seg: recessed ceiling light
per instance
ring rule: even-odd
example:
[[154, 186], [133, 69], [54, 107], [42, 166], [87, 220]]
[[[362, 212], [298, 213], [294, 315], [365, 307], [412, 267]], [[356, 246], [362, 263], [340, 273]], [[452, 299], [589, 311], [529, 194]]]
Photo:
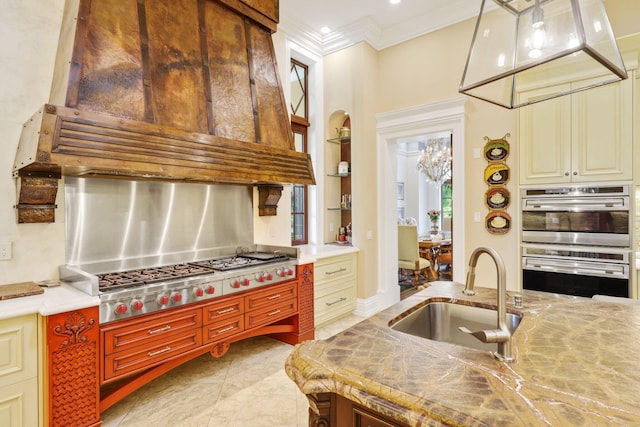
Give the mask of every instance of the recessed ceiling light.
[[392, 4], [397, 4], [401, 2], [401, 0], [389, 0], [389, 3]]
[[331, 32], [331, 29], [329, 27], [325, 26], [322, 26], [320, 30], [322, 34], [327, 34]]

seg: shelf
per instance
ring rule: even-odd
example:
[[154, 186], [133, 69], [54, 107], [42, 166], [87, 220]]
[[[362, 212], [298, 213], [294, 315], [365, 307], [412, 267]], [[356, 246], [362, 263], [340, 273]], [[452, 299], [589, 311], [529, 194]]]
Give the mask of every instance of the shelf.
[[327, 172], [327, 176], [332, 177], [337, 177], [344, 178], [350, 176], [351, 173], [350, 172], [346, 174], [328, 173]]
[[327, 208], [327, 210], [334, 211], [351, 211], [351, 208]]
[[338, 137], [340, 138], [335, 138], [327, 139], [327, 142], [338, 144], [349, 143], [351, 142], [351, 138], [349, 137]]

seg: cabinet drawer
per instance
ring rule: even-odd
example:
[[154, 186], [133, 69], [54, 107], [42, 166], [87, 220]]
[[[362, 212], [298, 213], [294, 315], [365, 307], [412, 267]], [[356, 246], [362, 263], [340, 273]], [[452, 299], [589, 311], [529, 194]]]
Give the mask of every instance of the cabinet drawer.
[[355, 307], [356, 298], [355, 297], [355, 287], [348, 287], [336, 292], [315, 299], [315, 303], [314, 307], [315, 313], [315, 322], [316, 326], [321, 325], [329, 320], [339, 317], [352, 311]]
[[176, 334], [187, 332], [192, 332], [199, 329], [202, 323], [201, 309], [195, 309], [191, 308], [173, 312], [168, 314], [155, 315], [139, 320], [128, 320], [121, 326], [108, 326], [102, 330], [103, 336], [104, 354], [107, 355], [119, 351], [129, 350], [143, 345], [147, 346], [154, 342]]
[[125, 374], [156, 365], [166, 360], [190, 350], [194, 349], [202, 345], [201, 332], [198, 328], [192, 328], [192, 330], [181, 334], [165, 337], [138, 347], [129, 351], [122, 351], [105, 357], [105, 380], [110, 379]]
[[261, 308], [261, 309], [252, 311], [245, 314], [245, 327], [247, 329], [271, 323], [278, 320], [285, 318], [297, 313], [297, 299], [293, 298], [287, 300], [281, 300], [276, 304]]
[[376, 417], [358, 409], [354, 408], [354, 415], [355, 421], [354, 425], [360, 427], [398, 427], [398, 424], [392, 424], [381, 418]]
[[355, 255], [346, 255], [324, 259], [317, 262], [314, 267], [315, 284], [321, 284], [331, 280], [338, 280], [353, 276], [355, 273]]
[[245, 308], [247, 312], [263, 308], [263, 307], [272, 308], [277, 305], [282, 301], [296, 298], [297, 294], [297, 281], [287, 283], [273, 286], [255, 291], [249, 295], [245, 296]]
[[206, 344], [214, 342], [231, 335], [242, 332], [244, 329], [244, 315], [236, 315], [235, 317], [227, 318], [215, 323], [205, 326], [204, 331], [204, 344]]
[[244, 312], [244, 298], [240, 297], [221, 300], [209, 305], [205, 306], [203, 315], [205, 325], [215, 322], [219, 322], [224, 319], [235, 317]]
[[38, 353], [37, 340], [37, 324], [36, 315], [28, 315], [0, 321], [0, 388], [21, 381], [37, 376], [37, 357]]

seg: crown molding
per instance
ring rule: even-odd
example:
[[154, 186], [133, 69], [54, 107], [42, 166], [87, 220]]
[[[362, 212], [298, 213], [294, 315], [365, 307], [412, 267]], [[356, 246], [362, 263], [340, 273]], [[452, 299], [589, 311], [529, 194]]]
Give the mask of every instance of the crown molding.
[[[282, 10], [280, 12], [280, 22], [277, 29], [283, 31], [291, 41], [319, 56], [323, 56], [356, 44], [365, 41], [378, 51], [463, 21], [476, 17], [479, 12], [475, 10], [469, 11], [468, 0], [450, 0], [445, 6], [433, 11], [413, 17], [399, 24], [383, 29], [370, 18], [366, 17], [339, 28], [328, 34], [323, 34]], [[487, 5], [486, 9], [492, 9], [498, 6]]]

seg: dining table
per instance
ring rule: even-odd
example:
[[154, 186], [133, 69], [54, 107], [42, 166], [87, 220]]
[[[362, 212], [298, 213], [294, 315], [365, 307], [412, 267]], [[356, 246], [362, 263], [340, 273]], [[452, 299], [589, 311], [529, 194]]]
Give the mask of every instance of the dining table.
[[431, 266], [430, 270], [430, 274], [432, 278], [437, 279], [439, 278], [439, 272], [440, 266], [439, 261], [440, 249], [440, 245], [445, 241], [441, 240], [437, 241], [426, 239], [419, 239], [419, 248], [420, 256], [428, 260], [429, 260]]

